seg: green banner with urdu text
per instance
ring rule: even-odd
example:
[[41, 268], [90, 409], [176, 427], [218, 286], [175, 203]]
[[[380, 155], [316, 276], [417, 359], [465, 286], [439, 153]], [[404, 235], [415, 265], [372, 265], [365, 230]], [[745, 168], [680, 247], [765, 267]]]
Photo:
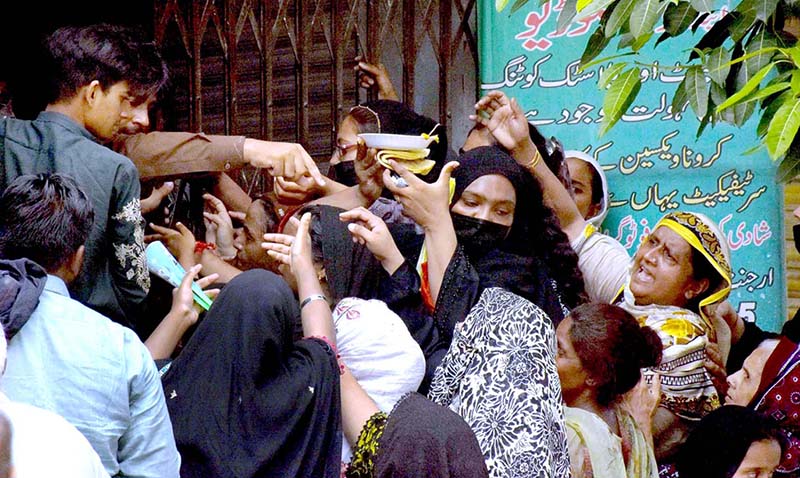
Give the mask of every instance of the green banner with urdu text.
[[[783, 239], [783, 187], [775, 182], [776, 163], [771, 161], [764, 149], [744, 155], [760, 142], [756, 134], [758, 112], [741, 128], [722, 123], [708, 129], [696, 139], [699, 121], [690, 108], [674, 112], [670, 106], [675, 89], [684, 77], [678, 65], [687, 59], [693, 37], [670, 39], [655, 48], [648, 44], [639, 56], [649, 62], [641, 68], [642, 91], [618, 124], [602, 138], [598, 137], [604, 93], [598, 89], [598, 78], [609, 61], [579, 72], [579, 59], [603, 12], [572, 23], [562, 31], [557, 31], [557, 17], [565, 0], [553, 0], [543, 5], [533, 0], [512, 15], [510, 6], [498, 13], [495, 0], [479, 0], [480, 92], [498, 89], [517, 99], [529, 118], [546, 137], [555, 136], [569, 149], [583, 150], [594, 156], [605, 169], [612, 194], [610, 212], [603, 225], [604, 232], [619, 240], [632, 254], [659, 218], [670, 211], [683, 210], [704, 213], [719, 223], [732, 253], [733, 287], [730, 302], [746, 320], [755, 320], [763, 328], [777, 332], [786, 318]], [[706, 17], [695, 35], [702, 35], [731, 8], [730, 2], [718, 2], [719, 11]], [[616, 38], [599, 57], [612, 55], [617, 44]], [[664, 29], [658, 25], [656, 35]]]

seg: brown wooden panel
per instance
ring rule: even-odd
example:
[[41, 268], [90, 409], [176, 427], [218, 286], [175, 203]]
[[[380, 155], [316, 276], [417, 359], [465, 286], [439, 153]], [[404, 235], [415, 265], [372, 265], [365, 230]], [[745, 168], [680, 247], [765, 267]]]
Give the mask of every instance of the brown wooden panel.
[[[166, 129], [202, 131], [219, 134], [241, 134], [258, 138], [301, 143], [325, 167], [334, 143], [336, 126], [351, 106], [368, 98], [366, 91], [357, 91], [354, 56], [363, 52], [371, 62], [384, 62], [403, 100], [422, 113], [435, 117], [448, 128], [453, 149], [457, 149], [468, 127], [465, 118], [475, 100], [477, 47], [475, 35], [475, 0], [166, 0], [154, 6], [154, 33], [172, 70], [173, 90], [163, 103]], [[250, 172], [244, 177], [268, 186]]]

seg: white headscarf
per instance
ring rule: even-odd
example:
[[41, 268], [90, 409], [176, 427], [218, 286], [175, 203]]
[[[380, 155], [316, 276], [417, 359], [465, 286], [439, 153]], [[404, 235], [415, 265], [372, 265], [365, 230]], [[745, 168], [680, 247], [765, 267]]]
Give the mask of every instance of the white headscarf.
[[[351, 297], [342, 299], [333, 310], [333, 319], [336, 329], [337, 348], [342, 360], [362, 387], [382, 411], [389, 413], [400, 399], [410, 392], [416, 391], [424, 377], [425, 369], [425, 358], [419, 346], [410, 334], [402, 319], [380, 300], [365, 300]], [[342, 460], [348, 462], [352, 451], [345, 440], [343, 440]]]
[[609, 189], [606, 176], [600, 164], [591, 156], [585, 152], [574, 150], [569, 150], [564, 153], [565, 159], [573, 158], [584, 161], [590, 165], [600, 176], [603, 190], [601, 209], [596, 215], [590, 218], [586, 218], [587, 221], [600, 230], [603, 221], [608, 213], [609, 195], [610, 197]]

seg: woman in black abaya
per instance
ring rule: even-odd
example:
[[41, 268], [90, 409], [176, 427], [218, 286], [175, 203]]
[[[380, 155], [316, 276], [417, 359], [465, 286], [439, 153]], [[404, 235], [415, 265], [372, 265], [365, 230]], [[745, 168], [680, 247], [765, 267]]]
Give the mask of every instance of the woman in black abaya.
[[191, 339], [163, 377], [163, 384], [177, 444], [182, 457], [181, 477], [231, 477], [242, 478], [276, 476], [309, 477], [338, 477], [340, 472], [341, 422], [339, 371], [335, 353], [326, 340], [311, 338], [292, 342], [292, 325], [300, 314], [293, 292], [280, 277], [264, 270], [250, 270], [236, 277], [224, 288]]

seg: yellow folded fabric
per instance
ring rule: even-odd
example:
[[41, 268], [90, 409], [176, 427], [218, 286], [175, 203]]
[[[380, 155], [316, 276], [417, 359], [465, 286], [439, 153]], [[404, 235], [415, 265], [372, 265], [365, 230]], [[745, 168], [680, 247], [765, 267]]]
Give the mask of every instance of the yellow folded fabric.
[[431, 149], [422, 149], [420, 150], [382, 150], [377, 153], [376, 158], [379, 163], [388, 169], [392, 169], [389, 163], [390, 159], [394, 160], [403, 166], [411, 172], [415, 174], [426, 174], [432, 170], [435, 164], [433, 160], [426, 159]]

